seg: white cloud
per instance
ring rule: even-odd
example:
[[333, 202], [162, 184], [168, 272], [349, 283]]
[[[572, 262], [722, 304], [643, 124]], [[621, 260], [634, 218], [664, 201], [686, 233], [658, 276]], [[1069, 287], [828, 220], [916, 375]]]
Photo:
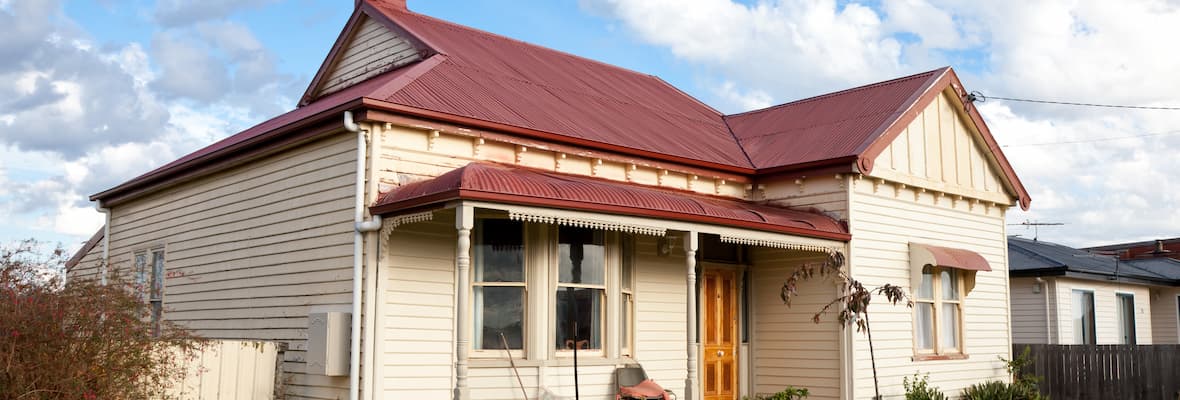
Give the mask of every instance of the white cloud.
[[[4, 39], [0, 41], [0, 242], [33, 236], [70, 243], [86, 240], [103, 222], [86, 197], [120, 183], [290, 108], [299, 89], [294, 79], [277, 71], [277, 59], [244, 25], [218, 20], [229, 12], [269, 1], [215, 2], [161, 1], [156, 16], [169, 18], [171, 29], [154, 33], [149, 54], [141, 43], [97, 44], [62, 12], [59, 0], [0, 0], [0, 26], [6, 26]], [[192, 15], [165, 15], [192, 11]]]

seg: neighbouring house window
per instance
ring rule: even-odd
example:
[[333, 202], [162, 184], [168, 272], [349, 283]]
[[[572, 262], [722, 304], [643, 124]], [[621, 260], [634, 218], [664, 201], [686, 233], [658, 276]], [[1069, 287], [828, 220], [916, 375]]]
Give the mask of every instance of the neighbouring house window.
[[961, 333], [962, 315], [962, 283], [961, 272], [956, 269], [934, 267], [927, 265], [923, 270], [921, 282], [915, 293], [915, 344], [918, 354], [933, 354], [937, 355], [962, 353]]
[[503, 349], [506, 340], [508, 349], [523, 349], [526, 306], [526, 271], [524, 259], [524, 228], [522, 222], [503, 219], [481, 219], [476, 221], [473, 251], [473, 307], [474, 327], [473, 348], [482, 350]]
[[1136, 335], [1134, 309], [1134, 298], [1133, 294], [1127, 293], [1116, 293], [1117, 303], [1117, 310], [1119, 326], [1118, 332], [1120, 339], [1120, 344], [1136, 344]]
[[134, 258], [134, 281], [135, 289], [141, 296], [141, 301], [146, 299], [149, 290], [148, 286], [149, 269], [147, 263], [147, 252], [145, 251], [135, 253]]
[[158, 336], [160, 332], [160, 326], [162, 319], [163, 308], [165, 259], [163, 248], [151, 250], [151, 262], [150, 285], [149, 299], [150, 305], [152, 331], [154, 336]]
[[606, 275], [605, 241], [603, 232], [584, 228], [561, 226], [558, 230], [558, 246], [555, 329], [556, 345], [557, 350], [570, 350], [576, 348], [580, 350], [602, 350], [602, 345]]
[[1095, 327], [1095, 318], [1094, 295], [1092, 291], [1076, 290], [1072, 290], [1073, 306], [1073, 318], [1074, 344], [1096, 344]]
[[621, 298], [620, 339], [620, 354], [624, 356], [632, 356], [634, 343], [633, 331], [635, 311], [634, 298], [634, 237], [628, 235], [622, 238], [620, 245], [621, 252], [620, 283]]

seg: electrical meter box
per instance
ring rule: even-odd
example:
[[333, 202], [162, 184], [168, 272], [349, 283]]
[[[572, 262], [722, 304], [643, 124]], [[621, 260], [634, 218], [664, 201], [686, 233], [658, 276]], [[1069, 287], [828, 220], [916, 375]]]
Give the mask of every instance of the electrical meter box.
[[321, 312], [309, 314], [309, 323], [307, 351], [305, 358], [307, 373], [331, 376], [345, 376], [349, 375], [350, 325], [350, 313], [342, 312]]

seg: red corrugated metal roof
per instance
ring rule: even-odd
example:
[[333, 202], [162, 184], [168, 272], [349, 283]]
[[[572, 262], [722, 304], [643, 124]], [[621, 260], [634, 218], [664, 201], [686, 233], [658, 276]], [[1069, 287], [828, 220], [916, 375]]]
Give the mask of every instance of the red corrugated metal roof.
[[[326, 118], [325, 114], [349, 108], [374, 107], [432, 119], [451, 120], [459, 124], [541, 137], [551, 140], [755, 176], [762, 173], [832, 164], [858, 162], [862, 173], [871, 170], [871, 160], [897, 131], [896, 125], [906, 123], [905, 112], [947, 85], [958, 84], [952, 70], [946, 68], [728, 117], [655, 77], [409, 12], [396, 0], [364, 0], [349, 24], [356, 24], [363, 12], [409, 37], [428, 58], [383, 74], [324, 97], [191, 154], [109, 190], [91, 196], [91, 200], [125, 197], [144, 188], [168, 183], [194, 169], [233, 159], [238, 151], [271, 140], [280, 140], [310, 120]], [[1026, 210], [1030, 199], [976, 112], [968, 110]], [[320, 76], [335, 63], [330, 56], [316, 76]]]
[[925, 93], [949, 68], [941, 69], [806, 99], [768, 108], [724, 117], [741, 145], [748, 151], [755, 168], [764, 169], [858, 156]]
[[603, 143], [724, 165], [750, 168], [751, 164], [725, 125], [720, 113], [655, 77], [410, 12], [379, 2], [372, 2], [373, 6], [399, 27], [446, 56], [446, 60], [383, 101]]
[[475, 162], [432, 179], [410, 183], [382, 195], [370, 209], [376, 215], [418, 208], [454, 199], [469, 199], [570, 209], [708, 223], [840, 240], [847, 240], [850, 236], [841, 224], [829, 217], [819, 214], [681, 191], [606, 180], [597, 178], [495, 164]]

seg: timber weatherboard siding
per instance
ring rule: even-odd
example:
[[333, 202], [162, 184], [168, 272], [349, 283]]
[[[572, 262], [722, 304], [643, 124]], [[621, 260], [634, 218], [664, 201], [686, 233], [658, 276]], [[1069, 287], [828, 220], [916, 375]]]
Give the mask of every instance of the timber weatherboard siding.
[[[939, 95], [877, 159], [872, 173], [862, 177], [848, 177], [850, 230], [853, 236], [850, 246], [850, 269], [853, 276], [870, 288], [889, 283], [902, 285], [912, 294], [909, 243], [919, 243], [971, 250], [983, 256], [993, 270], [975, 273], [975, 287], [963, 296], [961, 331], [965, 359], [914, 361], [914, 310], [901, 305], [889, 305], [879, 298], [872, 307], [871, 319], [881, 393], [887, 397], [903, 394], [902, 379], [917, 373], [930, 373], [930, 383], [947, 393], [956, 393], [966, 386], [993, 379], [1006, 380], [1007, 376], [999, 357], [1010, 357], [1010, 325], [1005, 211], [1011, 200], [998, 185], [993, 166], [980, 156], [982, 141], [963, 116], [950, 106], [950, 97], [945, 93]], [[856, 398], [866, 398], [873, 394], [873, 378], [867, 339], [863, 333], [853, 333], [853, 392]]]
[[353, 136], [336, 135], [237, 167], [142, 196], [112, 208], [110, 247], [111, 266], [125, 271], [131, 266], [134, 252], [164, 247], [166, 267], [164, 317], [206, 338], [281, 341], [288, 345], [282, 365], [288, 398], [333, 398], [346, 395], [348, 378], [304, 374], [308, 314], [312, 307], [347, 307], [351, 300], [352, 215], [356, 152]]
[[1041, 344], [1050, 344], [1049, 331], [1051, 323], [1050, 309], [1046, 304], [1048, 299], [1052, 299], [1048, 279], [1040, 285], [1040, 293], [1034, 293], [1034, 288], [1038, 286], [1034, 278], [1010, 278], [1010, 284], [1012, 331], [1012, 343]]
[[1116, 293], [1128, 293], [1134, 295], [1136, 332], [1137, 344], [1142, 345], [1153, 344], [1151, 311], [1152, 303], [1149, 286], [1066, 278], [1054, 278], [1056, 289], [1056, 304], [1059, 310], [1056, 322], [1060, 330], [1060, 344], [1076, 344], [1073, 326], [1073, 289], [1094, 292], [1096, 344], [1119, 344]]
[[366, 16], [342, 50], [338, 60], [323, 80], [315, 97], [320, 97], [336, 92], [354, 84], [395, 68], [421, 59], [421, 55], [409, 40], [388, 29], [375, 19]]
[[819, 324], [812, 322], [812, 316], [837, 295], [837, 285], [833, 280], [817, 278], [800, 282], [798, 289], [799, 294], [788, 308], [780, 296], [782, 284], [798, 265], [822, 260], [798, 252], [760, 248], [753, 251], [750, 285], [752, 309], [750, 327], [751, 356], [753, 360], [752, 380], [754, 393], [775, 393], [789, 386], [808, 388], [811, 394], [810, 399], [839, 399], [841, 388], [840, 336], [844, 335], [834, 312], [826, 313]]

